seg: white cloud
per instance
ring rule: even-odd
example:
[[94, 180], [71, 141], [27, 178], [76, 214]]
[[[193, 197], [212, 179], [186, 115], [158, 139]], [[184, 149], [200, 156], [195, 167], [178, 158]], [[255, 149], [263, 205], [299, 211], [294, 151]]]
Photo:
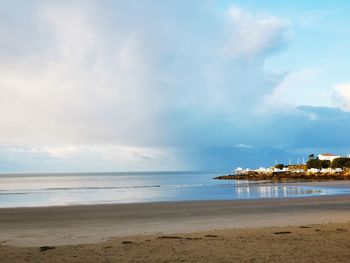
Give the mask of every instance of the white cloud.
[[309, 112], [308, 117], [310, 120], [315, 121], [319, 120], [321, 118], [315, 113], [310, 113]]
[[254, 148], [254, 146], [248, 144], [240, 143], [235, 146], [238, 148], [248, 148], [246, 149]]
[[56, 146], [52, 147], [47, 146], [43, 147], [34, 147], [29, 150], [35, 154], [43, 154], [48, 153], [51, 157], [55, 158], [66, 159], [71, 159], [79, 155], [80, 151], [80, 149], [76, 147], [72, 146]]
[[333, 90], [333, 100], [336, 106], [345, 111], [350, 111], [350, 83], [343, 83], [345, 84], [340, 84], [335, 86]]
[[[269, 112], [277, 110], [291, 112], [301, 105], [320, 106], [330, 106], [330, 101], [331, 93], [329, 88], [320, 88], [319, 79], [319, 75], [324, 73], [318, 70], [311, 68], [289, 73], [278, 86], [276, 86], [270, 94], [265, 95], [259, 110], [263, 112]], [[314, 120], [315, 116], [310, 116], [310, 120]]]
[[254, 16], [248, 13], [236, 6], [232, 6], [228, 12], [231, 22], [231, 26], [229, 30], [229, 41], [226, 47], [226, 52], [235, 57], [245, 56], [246, 57], [255, 57], [261, 55], [266, 55], [266, 51], [274, 51], [284, 46], [289, 40], [291, 36], [290, 26], [289, 22], [277, 17], [271, 16]]

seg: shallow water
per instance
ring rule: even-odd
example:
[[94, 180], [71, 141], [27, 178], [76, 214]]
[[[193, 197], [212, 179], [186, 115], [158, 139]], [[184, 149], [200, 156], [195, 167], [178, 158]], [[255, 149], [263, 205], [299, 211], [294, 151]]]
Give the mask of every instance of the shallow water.
[[224, 200], [292, 197], [313, 196], [329, 194], [339, 194], [344, 193], [345, 189], [336, 189], [321, 187], [311, 187], [280, 184], [259, 184], [245, 181], [225, 180], [215, 180], [211, 178], [220, 175], [216, 173], [200, 172], [139, 172], [137, 173], [77, 173], [55, 174], [22, 174], [0, 175], [0, 207], [22, 207], [88, 204], [109, 203], [123, 203], [169, 201], [204, 200]]

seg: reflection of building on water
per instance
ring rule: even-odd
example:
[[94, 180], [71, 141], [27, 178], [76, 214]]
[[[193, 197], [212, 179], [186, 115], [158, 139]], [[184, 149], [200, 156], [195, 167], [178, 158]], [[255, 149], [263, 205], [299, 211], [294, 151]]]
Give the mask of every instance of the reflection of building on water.
[[244, 185], [246, 186], [237, 186], [234, 188], [235, 194], [238, 198], [238, 199], [257, 198], [265, 198], [282, 197], [295, 196], [315, 194], [319, 192], [316, 190], [303, 189], [302, 187], [292, 186], [262, 186], [250, 186]]
[[248, 186], [239, 186], [241, 187], [236, 187], [235, 190], [236, 190], [236, 194], [238, 197], [239, 198], [250, 198], [250, 187]]

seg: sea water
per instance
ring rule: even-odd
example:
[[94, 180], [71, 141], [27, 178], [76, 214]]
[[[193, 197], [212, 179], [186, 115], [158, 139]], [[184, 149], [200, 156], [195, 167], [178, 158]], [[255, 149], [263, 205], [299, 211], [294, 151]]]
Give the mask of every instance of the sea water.
[[247, 199], [292, 197], [311, 196], [329, 194], [337, 194], [338, 192], [331, 189], [324, 189], [317, 187], [298, 186], [285, 184], [273, 184], [255, 183], [246, 181], [226, 180], [214, 180], [213, 178], [221, 173], [201, 172], [153, 172], [119, 173], [73, 173], [51, 174], [0, 174], [0, 207], [22, 207], [45, 206], [75, 205], [86, 204], [119, 203], [201, 200], [228, 200]]

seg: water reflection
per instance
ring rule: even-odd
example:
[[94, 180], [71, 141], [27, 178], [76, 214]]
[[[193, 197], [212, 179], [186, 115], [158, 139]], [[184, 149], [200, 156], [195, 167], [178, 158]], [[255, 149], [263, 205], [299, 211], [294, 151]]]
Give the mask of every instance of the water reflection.
[[277, 185], [271, 186], [272, 185], [248, 186], [250, 185], [241, 186], [237, 185], [237, 186], [233, 188], [234, 193], [233, 194], [233, 199], [239, 199], [262, 198], [272, 198], [291, 197], [309, 195], [317, 195], [322, 192], [318, 189], [311, 189], [305, 188], [298, 186], [281, 186]]

